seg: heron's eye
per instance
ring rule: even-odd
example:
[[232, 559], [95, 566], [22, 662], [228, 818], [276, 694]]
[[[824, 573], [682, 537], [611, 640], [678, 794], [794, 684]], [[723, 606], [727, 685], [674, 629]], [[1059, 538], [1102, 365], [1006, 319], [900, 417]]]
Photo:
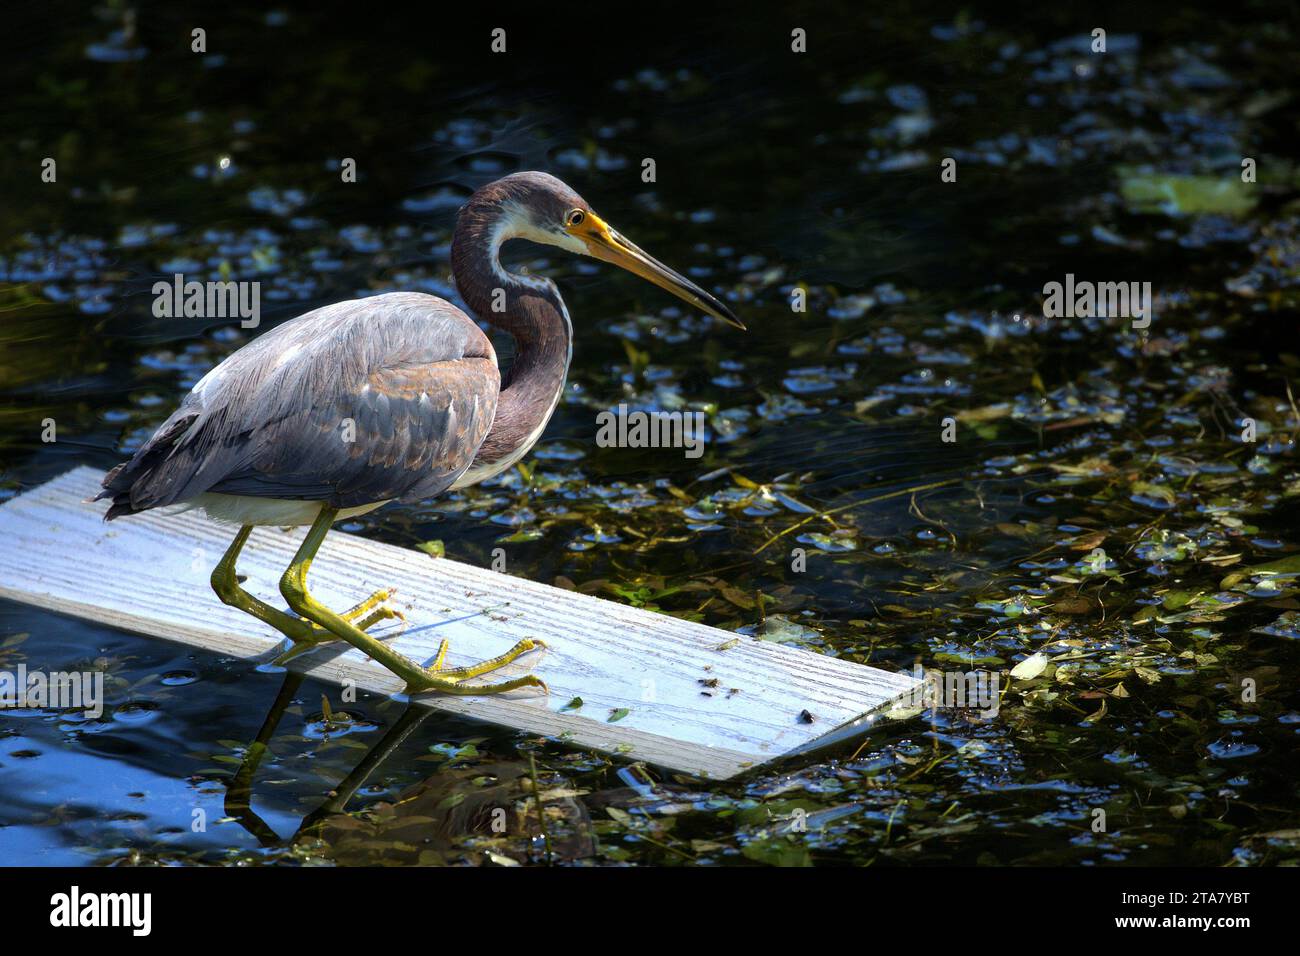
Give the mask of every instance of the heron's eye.
[[579, 209], [574, 209], [567, 214], [565, 220], [566, 227], [571, 228], [581, 225], [585, 219], [585, 213]]

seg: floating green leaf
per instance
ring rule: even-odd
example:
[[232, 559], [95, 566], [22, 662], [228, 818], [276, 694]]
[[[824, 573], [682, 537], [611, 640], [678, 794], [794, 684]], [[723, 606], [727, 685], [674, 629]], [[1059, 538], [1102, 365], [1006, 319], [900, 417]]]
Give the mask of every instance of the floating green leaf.
[[1248, 185], [1241, 182], [1238, 176], [1219, 177], [1152, 173], [1143, 173], [1123, 168], [1119, 171], [1121, 178], [1121, 193], [1125, 201], [1137, 211], [1179, 215], [1220, 214], [1240, 217], [1254, 208], [1256, 197]]

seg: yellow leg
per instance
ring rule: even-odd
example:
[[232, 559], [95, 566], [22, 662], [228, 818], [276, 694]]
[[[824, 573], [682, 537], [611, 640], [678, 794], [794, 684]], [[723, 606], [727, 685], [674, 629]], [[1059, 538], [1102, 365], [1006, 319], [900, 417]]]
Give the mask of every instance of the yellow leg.
[[252, 526], [244, 524], [212, 573], [211, 584], [214, 590], [223, 603], [240, 609], [275, 628], [296, 643], [315, 643], [330, 636], [328, 632], [302, 619], [287, 614], [255, 597], [239, 585], [235, 565], [236, 560], [251, 532]]
[[307, 577], [311, 564], [326, 534], [337, 517], [337, 509], [324, 507], [309, 531], [280, 583], [281, 591], [291, 609], [309, 621], [329, 631], [380, 663], [406, 682], [409, 693], [433, 691], [459, 695], [494, 694], [526, 686], [546, 688], [545, 682], [532, 674], [490, 685], [469, 685], [461, 683], [464, 679], [482, 675], [503, 666], [527, 651], [542, 645], [540, 641], [525, 639], [501, 656], [475, 665], [453, 669], [440, 669], [446, 653], [445, 641], [433, 661], [434, 667], [424, 667], [397, 652], [317, 601], [307, 590]]
[[[301, 618], [287, 614], [257, 598], [239, 585], [235, 564], [252, 530], [252, 525], [243, 525], [211, 575], [212, 587], [224, 604], [236, 607], [279, 630], [295, 644], [295, 648], [276, 660], [281, 663], [323, 642], [337, 640], [336, 636], [325, 628]], [[363, 630], [383, 620], [394, 618], [405, 619], [401, 612], [383, 605], [393, 594], [389, 589], [378, 591], [343, 615], [344, 619], [354, 621]]]

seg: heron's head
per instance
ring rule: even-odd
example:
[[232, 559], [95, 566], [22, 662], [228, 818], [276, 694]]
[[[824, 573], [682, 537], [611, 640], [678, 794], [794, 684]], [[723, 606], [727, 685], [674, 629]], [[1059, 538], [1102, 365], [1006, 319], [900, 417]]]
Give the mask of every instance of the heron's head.
[[513, 208], [515, 222], [512, 235], [553, 246], [615, 264], [661, 287], [708, 314], [741, 329], [745, 327], [726, 304], [687, 278], [650, 256], [611, 227], [594, 212], [585, 200], [558, 178], [542, 172], [523, 172], [508, 176], [492, 185], [502, 189]]

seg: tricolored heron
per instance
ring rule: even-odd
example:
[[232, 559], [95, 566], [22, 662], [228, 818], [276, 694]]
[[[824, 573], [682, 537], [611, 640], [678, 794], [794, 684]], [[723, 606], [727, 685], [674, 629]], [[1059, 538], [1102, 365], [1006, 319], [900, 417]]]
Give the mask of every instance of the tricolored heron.
[[[400, 615], [386, 604], [392, 594], [383, 589], [341, 615], [318, 602], [307, 589], [307, 571], [334, 521], [370, 511], [392, 501], [415, 502], [482, 481], [517, 463], [538, 440], [561, 397], [571, 356], [572, 323], [554, 282], [544, 277], [508, 272], [499, 262], [499, 249], [508, 239], [523, 238], [611, 262], [647, 279], [717, 318], [744, 329], [725, 303], [650, 256], [608, 226], [573, 189], [549, 174], [522, 171], [477, 189], [459, 213], [451, 248], [452, 272], [463, 299], [477, 316], [515, 339], [517, 354], [503, 382], [492, 344], [473, 319], [444, 299], [421, 293], [393, 293], [329, 305], [286, 322], [233, 353], [199, 380], [177, 409], [130, 459], [107, 474], [99, 498], [112, 498], [105, 520], [162, 506], [202, 507], [209, 516], [241, 527], [210, 578], [219, 599], [275, 627], [294, 643], [289, 654], [338, 637], [402, 677], [411, 693], [432, 690], [456, 694], [494, 693], [543, 682], [532, 674], [488, 686], [464, 681], [498, 669], [542, 642], [525, 638], [500, 657], [464, 667], [445, 667], [446, 641], [428, 667], [415, 663], [365, 632], [373, 623]], [[254, 525], [311, 526], [279, 584], [292, 615], [258, 599], [240, 586], [234, 565]]]

